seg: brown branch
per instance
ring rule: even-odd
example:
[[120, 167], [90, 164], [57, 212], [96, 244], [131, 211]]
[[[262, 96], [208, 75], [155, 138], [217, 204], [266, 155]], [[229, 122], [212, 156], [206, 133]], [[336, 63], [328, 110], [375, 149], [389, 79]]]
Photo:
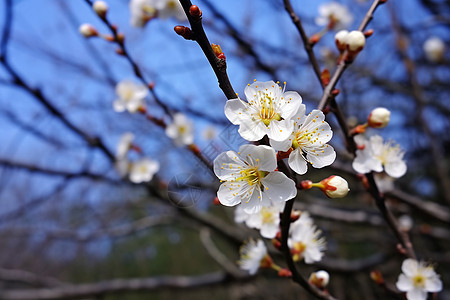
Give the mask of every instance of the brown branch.
[[87, 284], [69, 284], [59, 287], [43, 289], [11, 290], [4, 290], [0, 291], [0, 298], [4, 300], [42, 300], [71, 299], [78, 299], [84, 297], [91, 297], [107, 295], [107, 294], [129, 292], [166, 290], [170, 289], [175, 290], [183, 290], [192, 289], [221, 284], [228, 282], [231, 279], [221, 271], [197, 276], [165, 276], [148, 278], [116, 279]]
[[11, 282], [15, 282], [24, 283], [33, 286], [43, 286], [47, 287], [60, 286], [64, 284], [64, 283], [54, 278], [46, 277], [22, 270], [10, 269], [0, 268], [0, 281]]
[[201, 48], [212, 68], [217, 78], [219, 83], [219, 87], [221, 88], [227, 99], [233, 99], [237, 97], [235, 92], [228, 78], [226, 70], [226, 63], [225, 59], [219, 59], [214, 52], [203, 28], [201, 15], [197, 17], [192, 17], [189, 11], [192, 5], [191, 0], [180, 0], [181, 5], [182, 5], [187, 17], [190, 24], [194, 39], [198, 44]]

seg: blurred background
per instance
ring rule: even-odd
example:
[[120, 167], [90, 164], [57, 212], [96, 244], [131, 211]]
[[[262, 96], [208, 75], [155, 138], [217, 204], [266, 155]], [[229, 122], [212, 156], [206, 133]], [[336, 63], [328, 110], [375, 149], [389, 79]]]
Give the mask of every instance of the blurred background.
[[[98, 37], [86, 39], [78, 32], [81, 23], [91, 23], [101, 34], [112, 34], [86, 1], [28, 0], [5, 0], [0, 6], [0, 291], [14, 291], [8, 299], [169, 299], [177, 297], [188, 299], [313, 299], [300, 287], [268, 270], [261, 270], [257, 276], [238, 276], [234, 273], [239, 247], [247, 237], [258, 237], [258, 232], [234, 223], [234, 209], [212, 204], [220, 182], [187, 146], [176, 146], [162, 128], [141, 114], [117, 113], [113, 108], [116, 84], [124, 80], [139, 81], [129, 60], [116, 53], [118, 45]], [[450, 265], [450, 201], [449, 160], [450, 138], [449, 103], [450, 55], [446, 49], [438, 58], [428, 55], [423, 46], [428, 39], [436, 36], [447, 49], [450, 41], [450, 0], [391, 0], [379, 8], [368, 28], [374, 30], [365, 47], [340, 81], [337, 100], [351, 127], [363, 123], [373, 108], [383, 106], [391, 111], [391, 122], [385, 129], [372, 131], [388, 140], [395, 140], [404, 150], [409, 171], [384, 192], [394, 215], [412, 222], [410, 233], [418, 257], [432, 263], [444, 282], [444, 290], [436, 299], [449, 299]], [[153, 92], [147, 96], [147, 113], [170, 123], [165, 111], [155, 101], [155, 96], [173, 112], [182, 112], [194, 123], [194, 142], [210, 163], [220, 152], [238, 149], [244, 142], [222, 112], [226, 99], [206, 58], [195, 42], [185, 40], [174, 32], [174, 26], [189, 24], [175, 19], [151, 19], [142, 29], [130, 25], [129, 0], [108, 1], [108, 19], [124, 36], [128, 54], [139, 67], [146, 82], [154, 84]], [[326, 117], [334, 132], [332, 143], [338, 158], [330, 168], [312, 169], [297, 178], [316, 181], [337, 173], [348, 180], [351, 191], [345, 199], [327, 199], [321, 192], [307, 191], [298, 193], [295, 207], [309, 212], [327, 239], [327, 252], [322, 262], [311, 265], [299, 264], [299, 271], [307, 277], [312, 270], [325, 269], [331, 273], [329, 292], [340, 299], [390, 299], [386, 292], [370, 280], [370, 270], [380, 270], [389, 284], [395, 284], [403, 258], [396, 250], [396, 241], [351, 166], [352, 156], [346, 152], [343, 136], [333, 114]], [[286, 90], [298, 91], [308, 112], [317, 107], [322, 91], [308, 60], [298, 33], [280, 0], [200, 0], [195, 2], [203, 12], [203, 23], [210, 42], [220, 45], [226, 57], [228, 74], [235, 91], [241, 96], [246, 85], [254, 80], [287, 82]], [[135, 184], [120, 176], [115, 166], [116, 146], [124, 132], [132, 132], [142, 152], [130, 152], [131, 160], [144, 156], [159, 162], [161, 168], [150, 183]], [[315, 23], [319, 5], [328, 2], [291, 0], [294, 10], [300, 17], [309, 36], [324, 29]], [[334, 44], [334, 31], [329, 31], [313, 48], [321, 67], [334, 71], [339, 53]], [[348, 30], [356, 30], [372, 2], [363, 0], [338, 2], [347, 6], [354, 18]], [[276, 260], [283, 266], [283, 258], [272, 248]], [[65, 287], [73, 293], [58, 294]], [[102, 291], [102, 285], [117, 288]], [[45, 287], [50, 294], [39, 294]]]

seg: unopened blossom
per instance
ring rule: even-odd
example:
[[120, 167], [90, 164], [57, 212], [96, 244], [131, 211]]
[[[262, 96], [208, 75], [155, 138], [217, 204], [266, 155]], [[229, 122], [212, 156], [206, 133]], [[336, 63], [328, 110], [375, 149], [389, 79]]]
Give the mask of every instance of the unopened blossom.
[[326, 144], [331, 139], [333, 134], [330, 126], [325, 120], [324, 114], [319, 110], [313, 110], [309, 115], [305, 116], [305, 106], [302, 104], [293, 118], [294, 122], [293, 130], [288, 138], [282, 141], [277, 141], [270, 138], [270, 144], [275, 150], [282, 151], [294, 150], [290, 153], [288, 162], [290, 167], [297, 173], [301, 175], [307, 173], [307, 162], [316, 168], [321, 168], [332, 164], [336, 158], [336, 154], [332, 146]]
[[329, 281], [329, 277], [330, 277], [328, 272], [323, 270], [322, 270], [315, 272], [311, 273], [311, 274], [308, 281], [313, 285], [319, 288], [324, 288], [328, 285]]
[[252, 275], [256, 274], [257, 271], [268, 254], [267, 249], [264, 243], [261, 239], [256, 240], [258, 241], [250, 240], [240, 247], [240, 259], [238, 262], [240, 268], [247, 271]]
[[126, 132], [121, 136], [117, 145], [116, 156], [117, 159], [121, 159], [125, 157], [130, 149], [131, 149], [132, 143], [133, 139], [134, 141], [134, 137], [133, 133], [129, 132]]
[[337, 30], [342, 29], [346, 27], [352, 23], [353, 19], [352, 15], [346, 6], [334, 1], [330, 1], [332, 2], [325, 3], [319, 6], [319, 16], [315, 20], [316, 24], [320, 26], [326, 26], [331, 29], [335, 29]]
[[129, 6], [131, 17], [130, 22], [132, 26], [139, 27], [143, 27], [150, 19], [156, 15], [155, 0], [130, 0]]
[[258, 229], [262, 237], [270, 239], [274, 238], [279, 230], [280, 218], [280, 212], [282, 212], [284, 207], [284, 202], [279, 204], [266, 207], [262, 207], [260, 211], [253, 214], [249, 214], [244, 211], [242, 205], [237, 205], [235, 212], [235, 221], [238, 223], [246, 222], [245, 223], [248, 227]]
[[97, 36], [98, 34], [97, 30], [90, 24], [85, 23], [81, 25], [80, 25], [79, 29], [80, 35], [81, 33], [84, 37], [88, 37]]
[[340, 52], [342, 52], [346, 49], [347, 45], [346, 39], [349, 32], [346, 30], [341, 30], [335, 34], [335, 42], [337, 47]]
[[155, 4], [155, 8], [156, 8], [158, 13], [157, 14], [158, 18], [165, 19], [167, 19], [173, 17], [180, 21], [183, 21], [187, 19], [186, 15], [183, 9], [183, 8], [178, 0], [157, 0]]
[[360, 31], [355, 30], [350, 32], [346, 35], [345, 40], [347, 47], [348, 50], [352, 52], [358, 52], [364, 48], [365, 44], [365, 38], [364, 34]]
[[294, 262], [303, 259], [304, 259], [305, 263], [310, 264], [321, 260], [324, 254], [323, 253], [326, 243], [324, 238], [320, 236], [322, 232], [317, 229], [315, 225], [309, 224], [309, 222], [299, 222], [300, 219], [292, 223], [290, 230], [290, 237], [288, 240], [288, 245], [290, 248], [293, 255]]
[[414, 223], [412, 218], [408, 215], [403, 215], [398, 218], [398, 226], [400, 230], [405, 231], [410, 231], [412, 228]]
[[400, 274], [396, 285], [399, 290], [406, 293], [407, 300], [427, 300], [427, 292], [438, 292], [442, 290], [442, 282], [434, 270], [432, 266], [428, 265], [424, 262], [408, 258], [402, 262], [402, 274]]
[[378, 107], [374, 109], [373, 109], [370, 114], [368, 118], [368, 126], [374, 128], [383, 128], [387, 126], [390, 120], [390, 111], [387, 109], [382, 107]]
[[360, 149], [356, 151], [356, 157], [352, 164], [354, 170], [359, 173], [368, 173], [372, 171], [379, 172], [385, 171], [390, 177], [398, 178], [402, 176], [406, 173], [407, 167], [405, 161], [403, 160], [404, 152], [399, 145], [392, 141], [384, 142], [382, 137], [378, 135], [371, 136], [369, 140], [360, 135], [355, 136], [355, 141]]
[[436, 63], [441, 61], [444, 59], [445, 49], [446, 48], [444, 43], [440, 38], [436, 37], [430, 37], [430, 38], [426, 40], [423, 46], [423, 48], [426, 58], [431, 62]]
[[173, 139], [174, 142], [177, 146], [190, 145], [194, 142], [193, 124], [191, 120], [187, 118], [184, 114], [180, 113], [176, 113], [173, 118], [173, 122], [167, 126], [165, 131], [167, 136]]
[[247, 86], [244, 91], [247, 101], [247, 103], [239, 98], [228, 100], [225, 106], [225, 114], [230, 121], [236, 125], [240, 125], [239, 130], [240, 135], [245, 139], [249, 141], [256, 141], [261, 139], [267, 134], [269, 138], [277, 141], [281, 141], [287, 139], [293, 130], [293, 122], [291, 119], [295, 114], [301, 104], [302, 100], [301, 96], [296, 92], [290, 91], [285, 92], [278, 84], [272, 81], [264, 82], [255, 81], [253, 84]]
[[140, 107], [144, 107], [145, 103], [144, 99], [148, 93], [148, 89], [144, 85], [135, 83], [131, 81], [125, 80], [116, 85], [116, 93], [118, 97], [113, 104], [114, 110], [117, 112], [122, 112], [126, 110], [131, 113], [137, 112]]
[[93, 3], [93, 10], [101, 17], [105, 17], [109, 7], [106, 2], [98, 0]]
[[223, 181], [217, 193], [220, 203], [226, 206], [235, 206], [241, 203], [243, 210], [248, 213], [256, 213], [261, 211], [262, 207], [274, 205], [284, 202], [295, 197], [297, 193], [294, 181], [281, 172], [275, 170], [277, 167], [277, 161], [274, 149], [268, 146], [244, 145], [240, 147], [239, 152], [229, 151], [220, 154], [214, 161], [214, 171], [217, 177]]
[[136, 183], [147, 182], [151, 180], [156, 172], [158, 172], [159, 168], [159, 163], [156, 161], [152, 160], [148, 158], [143, 158], [137, 161], [133, 162], [132, 163], [129, 178], [133, 183]]
[[345, 197], [348, 193], [350, 189], [348, 187], [348, 182], [343, 178], [339, 176], [334, 175], [325, 179], [320, 182], [321, 186], [320, 189], [330, 198], [340, 198]]

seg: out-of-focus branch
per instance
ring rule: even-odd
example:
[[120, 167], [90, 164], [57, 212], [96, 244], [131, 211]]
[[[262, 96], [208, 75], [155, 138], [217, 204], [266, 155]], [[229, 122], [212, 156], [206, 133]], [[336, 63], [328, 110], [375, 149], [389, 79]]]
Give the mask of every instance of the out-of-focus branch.
[[54, 278], [46, 277], [22, 270], [10, 269], [0, 268], [0, 281], [13, 282], [24, 283], [33, 286], [40, 286], [49, 287], [60, 286], [64, 284], [64, 283]]
[[219, 86], [222, 90], [228, 99], [233, 99], [237, 97], [235, 92], [228, 78], [226, 70], [226, 63], [225, 59], [219, 59], [214, 52], [203, 28], [201, 15], [194, 18], [190, 13], [190, 9], [192, 5], [191, 0], [179, 0], [185, 12], [191, 27], [195, 41], [198, 43], [206, 57], [212, 68], [219, 82]]
[[446, 201], [446, 202], [450, 204], [450, 179], [447, 173], [446, 162], [444, 155], [443, 155], [439, 140], [430, 127], [428, 122], [424, 114], [424, 112], [427, 101], [422, 88], [417, 78], [416, 66], [413, 60], [408, 56], [406, 39], [391, 6], [389, 6], [394, 30], [396, 34], [397, 38], [396, 48], [402, 60], [408, 75], [410, 85], [412, 89], [412, 94], [417, 110], [416, 115], [417, 115], [416, 119], [419, 123], [423, 131], [428, 138], [428, 144], [431, 149], [431, 156], [433, 165], [437, 173], [437, 180], [442, 191], [442, 195]]
[[71, 299], [78, 299], [84, 297], [90, 297], [101, 296], [114, 293], [137, 291], [152, 291], [173, 289], [180, 290], [192, 289], [221, 284], [231, 280], [224, 272], [215, 272], [196, 276], [165, 276], [148, 278], [118, 279], [97, 282], [90, 284], [68, 284], [60, 287], [41, 289], [15, 290], [4, 290], [0, 291], [0, 298], [4, 300], [42, 300]]

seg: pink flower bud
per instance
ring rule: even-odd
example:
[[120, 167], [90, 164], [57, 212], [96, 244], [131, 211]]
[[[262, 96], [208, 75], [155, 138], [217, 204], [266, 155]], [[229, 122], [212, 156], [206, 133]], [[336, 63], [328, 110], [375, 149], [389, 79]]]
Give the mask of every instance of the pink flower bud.
[[345, 197], [348, 193], [349, 190], [347, 181], [343, 178], [342, 177], [333, 175], [325, 179], [320, 182], [322, 186], [322, 187], [319, 188], [330, 198], [340, 198]]
[[93, 8], [94, 10], [97, 14], [98, 15], [103, 18], [105, 17], [109, 7], [108, 6], [105, 1], [95, 1], [93, 5]]
[[390, 112], [388, 109], [381, 107], [380, 107], [373, 109], [368, 118], [368, 125], [373, 128], [383, 128], [387, 126], [390, 120]]
[[85, 24], [80, 25], [79, 30], [79, 31], [83, 36], [89, 38], [87, 37], [97, 36], [98, 34], [97, 30], [90, 24], [85, 23]]
[[352, 52], [358, 52], [362, 50], [365, 44], [365, 38], [364, 34], [360, 31], [351, 31], [345, 38], [347, 46], [347, 49]]

